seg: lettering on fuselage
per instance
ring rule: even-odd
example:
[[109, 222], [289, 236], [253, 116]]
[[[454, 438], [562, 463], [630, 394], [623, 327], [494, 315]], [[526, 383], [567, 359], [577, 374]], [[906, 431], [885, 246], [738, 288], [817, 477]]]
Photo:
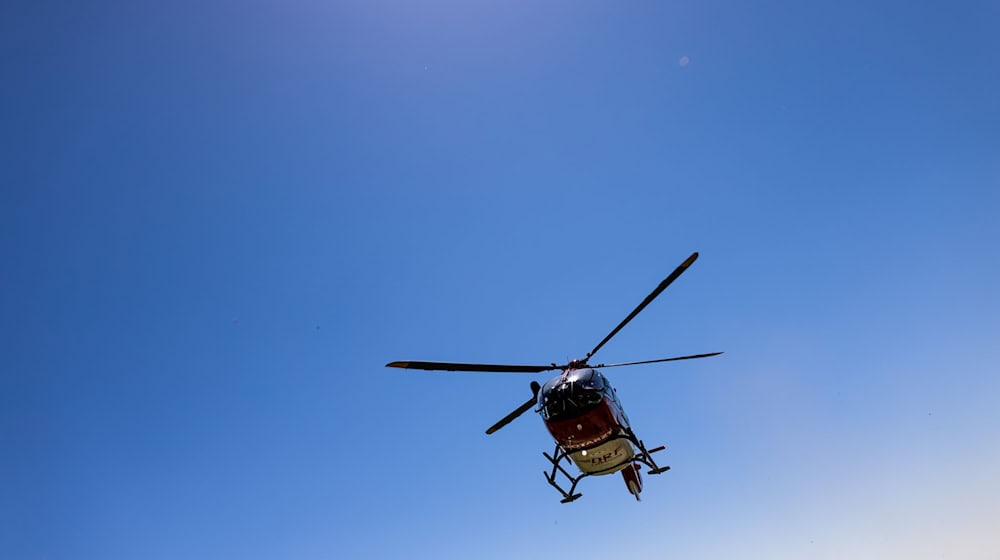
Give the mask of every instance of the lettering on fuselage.
[[605, 453], [601, 456], [595, 456], [590, 459], [591, 464], [596, 466], [598, 465], [602, 465], [610, 461], [623, 455], [624, 451], [622, 447], [618, 446], [612, 451]]
[[582, 472], [599, 475], [613, 473], [630, 464], [635, 455], [632, 445], [627, 439], [619, 437], [590, 449], [573, 452], [570, 456], [573, 461]]

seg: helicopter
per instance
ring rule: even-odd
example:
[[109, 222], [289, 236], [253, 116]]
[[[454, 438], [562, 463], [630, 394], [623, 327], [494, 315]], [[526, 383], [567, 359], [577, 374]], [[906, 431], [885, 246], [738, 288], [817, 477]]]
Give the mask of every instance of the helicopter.
[[[555, 441], [553, 454], [542, 452], [552, 468], [543, 473], [547, 482], [562, 495], [561, 503], [573, 502], [583, 495], [575, 490], [581, 480], [590, 476], [601, 476], [620, 472], [628, 490], [638, 501], [643, 487], [641, 472], [643, 464], [649, 468], [647, 475], [658, 475], [670, 470], [669, 466], [659, 466], [652, 455], [665, 449], [663, 445], [650, 449], [636, 436], [625, 413], [616, 391], [599, 369], [605, 368], [705, 358], [723, 354], [718, 352], [623, 363], [590, 365], [589, 361], [601, 348], [693, 264], [699, 256], [695, 251], [657, 286], [639, 305], [583, 358], [560, 365], [517, 365], [408, 361], [390, 362], [386, 367], [433, 371], [532, 373], [559, 370], [559, 374], [540, 385], [536, 380], [530, 383], [532, 397], [485, 431], [491, 435], [533, 407], [542, 417], [544, 424]], [[581, 474], [574, 475], [563, 467], [564, 463], [574, 463]], [[569, 484], [567, 491], [560, 483]]]

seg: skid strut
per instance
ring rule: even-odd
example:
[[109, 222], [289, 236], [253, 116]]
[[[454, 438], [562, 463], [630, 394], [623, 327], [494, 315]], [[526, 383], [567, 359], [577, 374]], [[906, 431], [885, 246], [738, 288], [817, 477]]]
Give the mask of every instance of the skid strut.
[[637, 438], [630, 428], [627, 428], [628, 439], [640, 450], [636, 455], [635, 460], [644, 464], [651, 469], [646, 473], [653, 476], [670, 470], [670, 466], [659, 467], [652, 457], [652, 454], [666, 449], [666, 446], [662, 445], [651, 450], [647, 450], [642, 441]]
[[[543, 456], [551, 463], [552, 467], [551, 473], [547, 472], [543, 472], [547, 482], [563, 495], [562, 503], [568, 503], [574, 501], [583, 495], [579, 493], [573, 494], [579, 481], [588, 476], [588, 473], [582, 473], [578, 476], [574, 477], [559, 464], [564, 460], [568, 460], [568, 452], [564, 450], [557, 443], [553, 453], [554, 457], [543, 451]], [[557, 472], [565, 476], [571, 483], [569, 491], [565, 491], [556, 481], [556, 476]]]

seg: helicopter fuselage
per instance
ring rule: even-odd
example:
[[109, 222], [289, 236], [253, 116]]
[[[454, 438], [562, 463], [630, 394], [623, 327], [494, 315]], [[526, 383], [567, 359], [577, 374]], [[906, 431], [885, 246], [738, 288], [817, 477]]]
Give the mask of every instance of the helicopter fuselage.
[[614, 388], [598, 370], [586, 366], [579, 369], [569, 369], [547, 381], [538, 393], [536, 411], [540, 413], [549, 432], [558, 444], [582, 472], [591, 475], [602, 475], [615, 473], [632, 464], [637, 452], [629, 438], [629, 423]]

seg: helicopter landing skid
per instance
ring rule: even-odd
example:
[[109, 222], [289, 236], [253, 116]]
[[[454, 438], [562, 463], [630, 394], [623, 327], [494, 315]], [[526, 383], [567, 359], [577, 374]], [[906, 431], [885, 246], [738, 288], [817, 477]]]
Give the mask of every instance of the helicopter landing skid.
[[663, 445], [649, 450], [647, 450], [643, 442], [637, 438], [630, 428], [626, 428], [628, 438], [639, 450], [634, 459], [650, 468], [646, 474], [653, 475], [661, 474], [670, 470], [670, 466], [659, 467], [651, 455], [658, 452], [665, 450], [667, 446]]
[[[588, 476], [590, 473], [582, 473], [578, 476], [574, 477], [559, 464], [564, 460], [569, 460], [569, 454], [557, 444], [554, 451], [555, 458], [544, 451], [542, 454], [552, 465], [551, 473], [542, 471], [548, 483], [563, 495], [562, 503], [570, 503], [581, 497], [581, 493], [573, 493], [579, 481]], [[556, 481], [556, 473], [558, 472], [565, 476], [571, 483], [569, 491], [565, 491]]]
[[[552, 464], [551, 472], [543, 472], [547, 482], [557, 490], [563, 497], [560, 503], [570, 503], [581, 497], [582, 493], [574, 493], [577, 485], [584, 478], [593, 474], [604, 474], [604, 472], [590, 473], [582, 473], [575, 477], [562, 467], [561, 463], [565, 460], [570, 462], [569, 453], [557, 444], [552, 456], [543, 451], [543, 456]], [[627, 439], [639, 450], [632, 459], [649, 467], [648, 475], [657, 475], [669, 471], [671, 467], [667, 466], [660, 467], [652, 457], [652, 454], [665, 450], [666, 446], [662, 445], [652, 449], [647, 449], [642, 441], [637, 438], [630, 428], [625, 428], [625, 433], [616, 437]], [[561, 473], [571, 484], [568, 491], [564, 490], [557, 482], [557, 473]]]

